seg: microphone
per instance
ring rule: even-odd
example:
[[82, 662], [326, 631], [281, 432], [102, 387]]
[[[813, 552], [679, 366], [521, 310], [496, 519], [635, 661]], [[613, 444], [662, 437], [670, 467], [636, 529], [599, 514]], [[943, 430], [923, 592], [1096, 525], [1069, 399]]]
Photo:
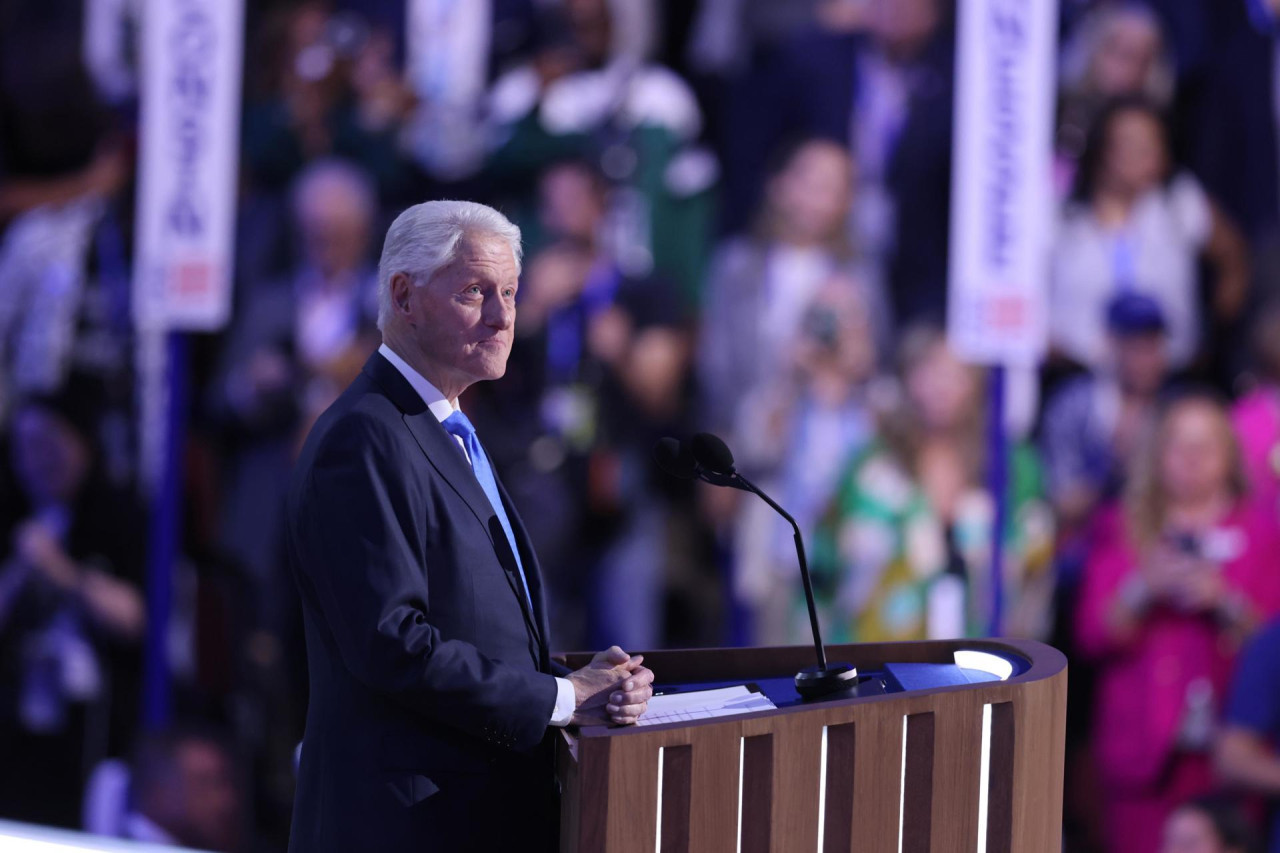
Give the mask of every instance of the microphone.
[[683, 479], [700, 479], [713, 485], [735, 488], [756, 494], [791, 524], [804, 589], [818, 665], [802, 669], [794, 678], [798, 694], [806, 701], [843, 694], [850, 695], [857, 684], [857, 669], [849, 663], [828, 663], [821, 637], [812, 585], [800, 529], [794, 518], [775, 501], [736, 470], [732, 453], [722, 439], [708, 433], [698, 433], [687, 447], [674, 438], [662, 438], [655, 447], [654, 455], [658, 465], [666, 472]]
[[726, 444], [717, 436], [707, 433], [699, 433], [693, 437], [691, 444], [691, 450], [694, 460], [706, 470], [732, 476], [735, 472], [735, 468], [733, 456]]
[[666, 473], [679, 479], [694, 479], [697, 475], [697, 466], [689, 449], [675, 438], [664, 437], [655, 444], [653, 451], [653, 458], [658, 467]]

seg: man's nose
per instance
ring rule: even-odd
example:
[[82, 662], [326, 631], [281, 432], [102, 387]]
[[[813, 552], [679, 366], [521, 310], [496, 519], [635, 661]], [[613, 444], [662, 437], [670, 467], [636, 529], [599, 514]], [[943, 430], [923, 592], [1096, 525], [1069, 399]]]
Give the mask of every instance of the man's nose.
[[484, 322], [489, 326], [496, 329], [504, 330], [512, 327], [514, 323], [516, 310], [514, 304], [500, 296], [488, 298], [485, 308]]

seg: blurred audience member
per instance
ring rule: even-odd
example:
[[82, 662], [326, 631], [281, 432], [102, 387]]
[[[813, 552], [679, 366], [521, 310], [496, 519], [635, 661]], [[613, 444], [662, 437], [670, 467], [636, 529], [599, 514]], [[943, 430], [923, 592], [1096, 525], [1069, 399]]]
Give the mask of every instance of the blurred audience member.
[[[814, 543], [815, 584], [829, 623], [831, 641], [890, 641], [986, 634], [990, 621], [990, 546], [994, 513], [993, 497], [986, 488], [981, 373], [957, 359], [939, 330], [917, 326], [904, 335], [899, 360], [900, 402], [882, 417], [877, 439], [847, 465], [840, 478], [837, 495]], [[1039, 465], [1031, 448], [1017, 443], [1010, 450], [1004, 561], [1005, 610], [998, 635], [1034, 637], [1047, 636], [1053, 583], [1048, 567], [1052, 544], [1052, 517], [1043, 499]]]
[[[785, 356], [788, 363], [774, 382], [749, 392], [742, 401], [735, 433], [737, 464], [768, 492], [777, 495], [808, 537], [834, 495], [843, 462], [859, 451], [871, 438], [875, 429], [868, 388], [877, 364], [873, 325], [864, 283], [838, 274], [822, 285], [806, 308], [796, 340]], [[791, 529], [762, 501], [748, 501], [741, 505], [736, 532], [734, 586], [737, 597], [749, 605], [754, 615], [753, 642], [763, 646], [790, 642], [791, 594], [796, 585], [796, 557]]]
[[1275, 521], [1250, 510], [1238, 447], [1225, 410], [1213, 397], [1187, 394], [1166, 405], [1153, 438], [1143, 443], [1123, 504], [1099, 517], [1077, 616], [1078, 648], [1098, 670], [1093, 740], [1100, 781], [1108, 849], [1120, 853], [1155, 853], [1162, 826], [1177, 805], [1208, 790], [1211, 780], [1209, 753], [1220, 706], [1239, 644], [1280, 605], [1280, 577], [1273, 568], [1279, 542]]
[[686, 48], [687, 60], [691, 68], [700, 74], [730, 77], [745, 73], [753, 62], [758, 62], [761, 53], [776, 48], [780, 42], [794, 37], [812, 23], [815, 14], [833, 14], [863, 6], [862, 0], [704, 0], [698, 3]]
[[1100, 502], [1117, 496], [1125, 479], [1125, 461], [1131, 459], [1148, 433], [1159, 395], [1169, 376], [1167, 327], [1161, 307], [1154, 299], [1139, 293], [1121, 293], [1111, 300], [1106, 312], [1109, 358], [1100, 373], [1083, 375], [1071, 380], [1047, 402], [1044, 418], [1042, 449], [1049, 495], [1058, 520], [1060, 533], [1079, 532]]
[[[97, 98], [82, 59], [80, 35], [86, 4], [73, 0], [51, 0], [47, 3], [7, 3], [0, 7], [0, 420], [13, 396], [56, 391], [92, 346], [83, 346], [78, 334], [83, 322], [100, 323], [93, 315], [98, 305], [108, 302], [128, 336], [127, 271], [107, 268], [107, 260], [93, 257], [104, 218], [130, 178], [132, 150], [106, 107]], [[116, 272], [122, 293], [115, 293], [89, 269], [97, 259], [103, 279]]]
[[0, 239], [0, 360], [0, 415], [6, 395], [57, 391], [72, 367], [77, 328], [88, 288], [87, 263], [94, 230], [105, 208], [103, 197], [90, 195], [56, 206], [40, 206], [16, 218]]
[[412, 183], [399, 152], [399, 133], [412, 99], [394, 64], [395, 46], [390, 33], [370, 29], [361, 17], [352, 13], [331, 14], [324, 3], [310, 0], [270, 12], [256, 35], [260, 42], [248, 49], [262, 61], [250, 64], [242, 128], [243, 169], [251, 187], [271, 192], [284, 191], [311, 159], [334, 156], [353, 161], [373, 176], [383, 201], [402, 199]]
[[577, 156], [593, 162], [615, 187], [610, 199], [608, 222], [616, 262], [626, 275], [641, 279], [654, 273], [669, 278], [690, 302], [700, 289], [710, 231], [710, 191], [719, 169], [712, 154], [696, 145], [704, 121], [692, 89], [678, 74], [649, 60], [656, 20], [653, 3], [628, 0], [569, 0], [561, 7], [544, 10], [537, 47], [531, 60], [498, 78], [489, 97], [489, 115], [495, 142], [488, 166], [489, 177], [504, 187], [525, 184], [556, 160]]
[[[1047, 401], [1042, 418], [1041, 447], [1050, 499], [1054, 508], [1057, 531], [1054, 571], [1056, 583], [1055, 626], [1049, 641], [1075, 659], [1073, 622], [1078, 603], [1081, 579], [1092, 542], [1092, 523], [1099, 507], [1120, 496], [1133, 457], [1149, 437], [1161, 393], [1168, 380], [1167, 332], [1160, 306], [1148, 296], [1126, 292], [1115, 297], [1108, 306], [1109, 357], [1107, 367], [1099, 374], [1085, 374], [1069, 380]], [[1068, 831], [1098, 835], [1098, 800], [1095, 787], [1081, 780], [1094, 770], [1088, 720], [1092, 710], [1093, 670], [1084, 666], [1074, 669], [1068, 709], [1068, 772], [1070, 791], [1066, 805]]]
[[1196, 107], [1188, 121], [1190, 128], [1189, 161], [1210, 192], [1242, 227], [1254, 246], [1267, 245], [1274, 254], [1280, 235], [1280, 117], [1275, 108], [1280, 89], [1277, 85], [1277, 46], [1280, 33], [1280, 3], [1275, 0], [1250, 0], [1240, 4], [1213, 4], [1215, 9], [1220, 7], [1245, 12], [1215, 48]]
[[[797, 351], [818, 327], [806, 328], [806, 311], [825, 285], [838, 280], [836, 288], [845, 287], [868, 315], [866, 327], [875, 355], [887, 348], [889, 325], [882, 289], [850, 242], [848, 223], [853, 167], [846, 147], [825, 138], [801, 139], [781, 151], [751, 232], [728, 239], [717, 248], [710, 270], [702, 309], [698, 358], [699, 422], [702, 428], [724, 437], [732, 448], [760, 447], [767, 432], [791, 430], [785, 417], [766, 427], [769, 418], [760, 408], [782, 388], [795, 388]], [[768, 597], [780, 580], [772, 576], [777, 555], [772, 542], [775, 521], [760, 522], [759, 507], [743, 503], [732, 489], [703, 490], [703, 508], [720, 532], [737, 540], [733, 545], [736, 592], [753, 608], [763, 634], [774, 637], [787, 630], [789, 602], [785, 596]], [[770, 479], [780, 475], [779, 462], [755, 450]], [[821, 469], [829, 472], [845, 458], [837, 455]]]
[[1079, 169], [1072, 198], [1064, 210], [1053, 255], [1051, 299], [1052, 345], [1065, 357], [1097, 371], [1106, 360], [1105, 306], [1116, 293], [1143, 292], [1157, 300], [1168, 324], [1170, 361], [1174, 368], [1187, 368], [1199, 354], [1204, 323], [1201, 314], [1197, 266], [1202, 256], [1212, 266], [1211, 315], [1216, 322], [1232, 321], [1244, 307], [1249, 275], [1245, 244], [1232, 226], [1220, 215], [1192, 176], [1174, 170], [1161, 113], [1142, 99], [1121, 99], [1105, 108], [1093, 126]]
[[1160, 853], [1255, 853], [1254, 831], [1238, 806], [1224, 797], [1206, 796], [1191, 800], [1177, 808], [1164, 823]]
[[1267, 852], [1280, 852], [1280, 821], [1277, 817], [1276, 804], [1280, 802], [1280, 757], [1275, 749], [1280, 733], [1280, 621], [1273, 620], [1252, 639], [1242, 652], [1225, 709], [1223, 724], [1214, 746], [1214, 763], [1220, 780], [1242, 792], [1261, 795], [1267, 799], [1270, 808]]
[[127, 265], [128, 201], [133, 155], [131, 140], [95, 90], [85, 60], [94, 56], [92, 39], [104, 17], [125, 11], [79, 0], [0, 3], [0, 425], [6, 422], [10, 405], [19, 396], [57, 392], [74, 372], [96, 374], [106, 389], [90, 430], [100, 443], [102, 471], [117, 486], [132, 481], [134, 453], [128, 417], [133, 401], [131, 381], [133, 362], [129, 270]]
[[142, 6], [134, 0], [97, 0], [84, 5], [83, 55], [85, 66], [91, 77], [97, 94], [104, 102], [125, 109], [136, 102], [138, 87], [138, 67], [141, 60], [139, 46]]
[[130, 153], [112, 134], [112, 119], [95, 92], [82, 57], [82, 36], [85, 7], [83, 0], [50, 0], [42, 3], [5, 2], [0, 10], [0, 228], [20, 213], [42, 206], [59, 207], [82, 197], [110, 194], [124, 182]]
[[[624, 273], [604, 226], [608, 188], [601, 174], [579, 160], [554, 166], [542, 179], [541, 223], [555, 241], [529, 260], [522, 293], [516, 345], [528, 354], [511, 360], [510, 382], [535, 395], [526, 409], [540, 413], [539, 434], [523, 446], [533, 468], [553, 469], [585, 503], [576, 514], [581, 527], [571, 534], [577, 541], [573, 563], [598, 566], [595, 578], [577, 578], [576, 588], [585, 593], [584, 579], [599, 600], [589, 610], [623, 642], [643, 648], [660, 644], [669, 509], [662, 490], [670, 484], [650, 464], [651, 449], [658, 438], [676, 431], [685, 406], [691, 348], [682, 301], [666, 281], [655, 277], [635, 278]], [[574, 511], [522, 486], [513, 489], [513, 499], [534, 518], [555, 528], [564, 524], [547, 515]], [[494, 425], [500, 433], [527, 432], [508, 420]]]
[[58, 392], [73, 374], [95, 377], [104, 393], [95, 397], [96, 410], [90, 429], [101, 444], [103, 473], [116, 485], [124, 486], [134, 482], [135, 452], [131, 427], [135, 357], [131, 309], [131, 273], [126, 254], [128, 217], [122, 191], [128, 168], [121, 162], [118, 173], [74, 200], [39, 206], [15, 217], [0, 237], [0, 423], [4, 423], [11, 400], [24, 395]]
[[654, 39], [655, 11], [653, 2], [630, 3], [625, 0], [566, 0], [562, 12], [546, 13], [538, 25], [540, 33], [534, 61], [500, 77], [491, 98], [492, 119], [505, 128], [531, 118], [549, 135], [584, 133], [618, 121], [634, 125], [652, 123], [685, 138], [695, 137], [700, 128], [700, 115], [691, 91], [676, 74], [649, 61]]
[[90, 768], [107, 755], [126, 749], [138, 709], [140, 646], [146, 619], [142, 593], [144, 524], [130, 495], [108, 487], [100, 471], [98, 451], [93, 441], [94, 411], [92, 389], [74, 381], [59, 395], [30, 397], [16, 406], [9, 429], [10, 466], [16, 481], [18, 506], [12, 516], [3, 519], [4, 556], [0, 560], [0, 755], [4, 755], [4, 772], [0, 773], [0, 814], [10, 818], [73, 827], [78, 825], [81, 790]]
[[431, 177], [447, 182], [471, 175], [481, 166], [489, 144], [486, 134], [484, 107], [489, 84], [497, 74], [505, 71], [529, 49], [536, 21], [535, 0], [473, 0], [464, 4], [447, 0], [410, 0], [402, 11], [406, 46], [406, 77], [418, 99], [407, 127], [407, 142], [415, 158]]
[[794, 129], [847, 143], [857, 165], [857, 194], [853, 201], [853, 234], [859, 247], [875, 266], [885, 270], [895, 319], [901, 327], [921, 320], [942, 323], [945, 318], [954, 51], [949, 5], [939, 0], [871, 0], [863, 8], [848, 12], [858, 4], [827, 2], [830, 13], [818, 15], [819, 29], [794, 39], [783, 50], [767, 79], [752, 82], [756, 90], [742, 92], [740, 140], [736, 124], [726, 145], [734, 159], [735, 181], [764, 165], [765, 154], [756, 155], [754, 165], [735, 147], [773, 149]]
[[1232, 412], [1233, 421], [1240, 443], [1252, 497], [1262, 511], [1276, 518], [1280, 518], [1280, 303], [1273, 303], [1260, 314], [1253, 328], [1254, 370], [1255, 387], [1236, 402]]
[[946, 21], [949, 12], [939, 0], [871, 0], [867, 21], [869, 40], [856, 59], [851, 138], [857, 170], [857, 193], [854, 200], [855, 234], [861, 246], [887, 269], [895, 316], [901, 327], [919, 321], [941, 322], [945, 318], [947, 233], [950, 180], [952, 32]]
[[727, 240], [718, 248], [709, 272], [702, 318], [699, 363], [704, 426], [730, 439], [742, 418], [741, 401], [791, 372], [791, 354], [800, 334], [806, 308], [822, 285], [838, 272], [868, 287], [872, 328], [883, 343], [887, 322], [882, 297], [848, 241], [847, 220], [851, 196], [852, 165], [845, 150], [831, 141], [810, 138], [783, 152], [752, 233]]
[[292, 217], [301, 257], [296, 267], [285, 280], [248, 283], [229, 334], [211, 396], [211, 410], [223, 428], [227, 457], [224, 473], [223, 545], [257, 577], [266, 580], [277, 567], [281, 508], [294, 451], [313, 421], [352, 379], [379, 343], [376, 328], [376, 271], [370, 259], [370, 244], [377, 211], [375, 192], [369, 177], [357, 167], [342, 161], [325, 159], [311, 164], [298, 178], [292, 195]]
[[218, 737], [195, 730], [175, 729], [142, 736], [134, 753], [131, 776], [132, 809], [123, 822], [123, 837], [147, 843], [191, 847], [223, 853], [234, 853], [244, 849], [244, 796], [239, 786], [238, 772], [231, 751]]
[[1073, 182], [1077, 165], [1083, 154], [1090, 129], [1107, 103], [1116, 98], [1142, 96], [1161, 110], [1170, 108], [1174, 95], [1175, 68], [1166, 44], [1160, 20], [1149, 5], [1127, 1], [1095, 6], [1077, 26], [1063, 47], [1059, 84], [1061, 92], [1056, 140], [1056, 182], [1065, 196]]

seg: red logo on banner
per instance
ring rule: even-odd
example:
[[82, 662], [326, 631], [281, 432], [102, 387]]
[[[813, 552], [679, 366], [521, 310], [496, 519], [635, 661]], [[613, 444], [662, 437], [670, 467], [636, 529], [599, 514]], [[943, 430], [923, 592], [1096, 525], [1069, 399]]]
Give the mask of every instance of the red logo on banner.
[[211, 292], [213, 285], [213, 272], [212, 265], [205, 261], [179, 263], [173, 268], [170, 281], [171, 286], [170, 293], [175, 296], [184, 297], [202, 296]]
[[1030, 319], [1030, 304], [1027, 296], [1020, 295], [1012, 295], [994, 296], [988, 299], [986, 305], [986, 327], [995, 330], [1006, 330], [1017, 329], [1026, 325]]

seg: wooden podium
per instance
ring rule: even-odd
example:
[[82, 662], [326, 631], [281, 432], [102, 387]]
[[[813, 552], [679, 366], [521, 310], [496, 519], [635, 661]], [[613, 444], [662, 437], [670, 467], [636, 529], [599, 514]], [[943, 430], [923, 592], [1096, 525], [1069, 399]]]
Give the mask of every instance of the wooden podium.
[[[1060, 850], [1065, 731], [1066, 659], [1058, 650], [1033, 641], [953, 640], [911, 643], [828, 646], [828, 659], [854, 663], [862, 674], [881, 669], [888, 663], [952, 663], [957, 650], [986, 651], [1022, 660], [1024, 671], [1006, 680], [848, 698], [686, 723], [618, 728], [590, 727], [561, 735], [556, 762], [562, 790], [560, 850], [564, 853], [684, 851], [691, 853], [861, 851], [872, 853], [975, 853], [983, 836], [987, 853], [1047, 853]], [[812, 646], [651, 652], [645, 661], [663, 685], [788, 677], [814, 661]], [[590, 656], [568, 655], [569, 666], [584, 666]]]

